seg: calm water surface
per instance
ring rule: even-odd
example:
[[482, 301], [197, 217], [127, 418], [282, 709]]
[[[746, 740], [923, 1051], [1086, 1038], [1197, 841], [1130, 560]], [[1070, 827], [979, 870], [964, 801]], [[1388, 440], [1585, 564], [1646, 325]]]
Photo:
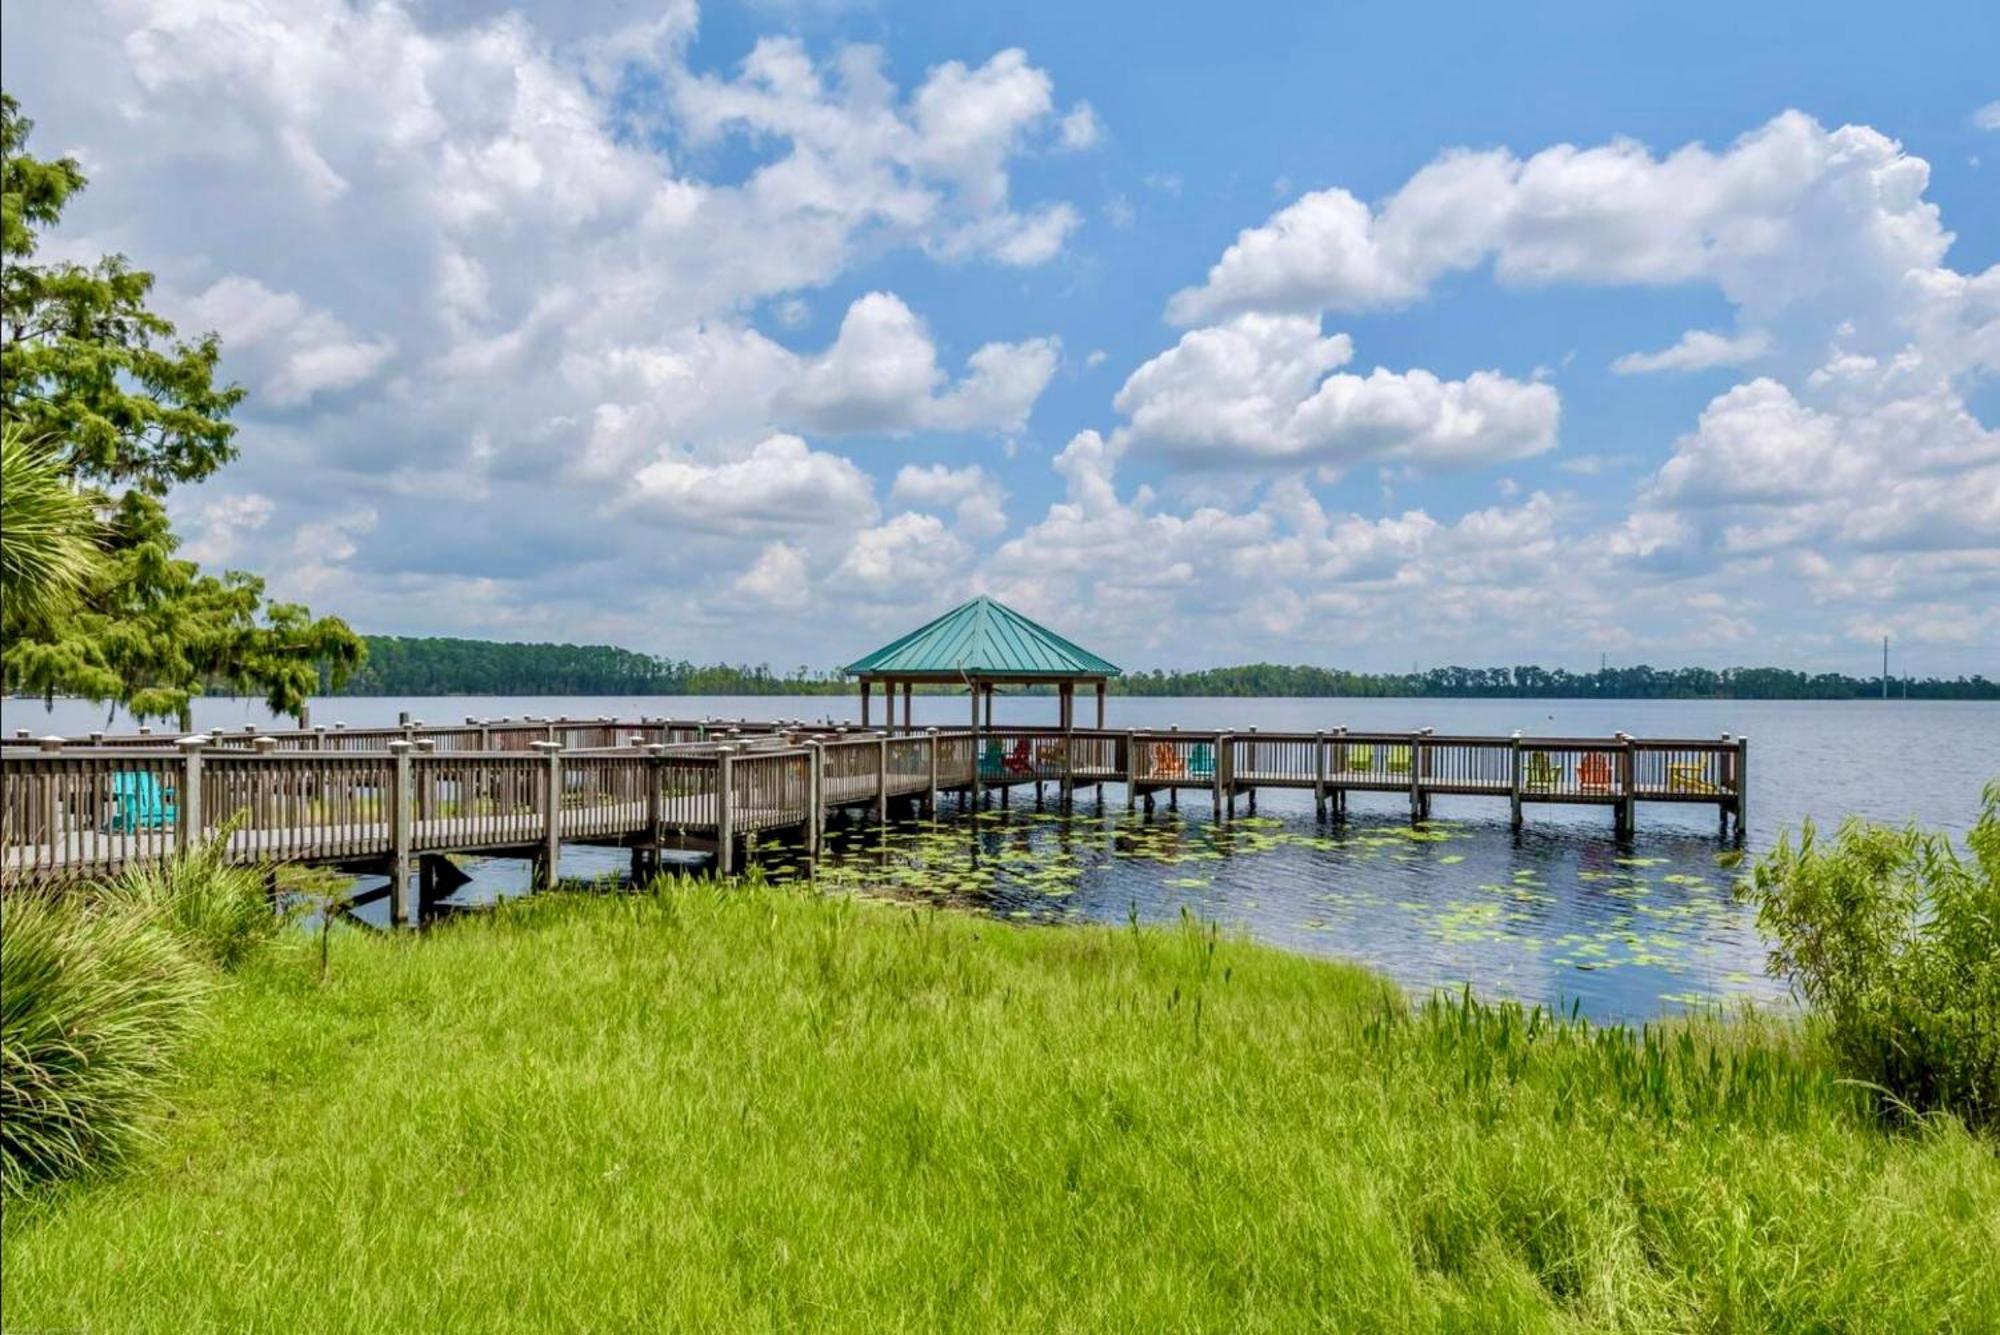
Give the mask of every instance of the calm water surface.
[[[1184, 794], [1180, 812], [1127, 813], [1120, 788], [1100, 802], [1085, 792], [1067, 820], [1017, 790], [1012, 807], [966, 819], [946, 800], [938, 824], [836, 828], [841, 854], [818, 869], [820, 884], [982, 902], [1001, 915], [1041, 920], [1170, 921], [1187, 912], [1287, 948], [1363, 961], [1418, 989], [1469, 983], [1480, 993], [1581, 1006], [1599, 1018], [1642, 1019], [1693, 1001], [1783, 998], [1762, 971], [1765, 946], [1728, 889], [1735, 875], [1710, 808], [1640, 805], [1636, 839], [1613, 840], [1610, 809], [1529, 806], [1525, 834], [1511, 835], [1504, 801], [1437, 798], [1431, 824], [1413, 831], [1402, 796], [1355, 794], [1348, 821], [1317, 823], [1309, 793], [1267, 792], [1229, 828], [1213, 824], [1205, 796]], [[1178, 699], [1111, 699], [1110, 727], [1410, 730], [1428, 725], [1440, 733], [1676, 736], [1750, 736], [1750, 858], [1808, 817], [1829, 825], [1850, 814], [1964, 832], [1976, 813], [1980, 785], [2000, 775], [2000, 706], [1984, 703], [1854, 702]], [[859, 704], [844, 697], [456, 699], [340, 699], [314, 702], [315, 723], [391, 724], [402, 709], [427, 722], [524, 715], [798, 718], [854, 721]], [[7, 729], [76, 733], [107, 726], [104, 712], [82, 704], [7, 702]], [[474, 903], [523, 888], [522, 865], [496, 860], [469, 864], [474, 880], [458, 897]], [[198, 727], [269, 724], [256, 702], [201, 700]], [[625, 858], [612, 850], [565, 848], [566, 875], [621, 873]], [[998, 722], [1052, 723], [1052, 697], [1002, 698]], [[918, 697], [917, 721], [944, 726], [966, 720], [963, 698]]]

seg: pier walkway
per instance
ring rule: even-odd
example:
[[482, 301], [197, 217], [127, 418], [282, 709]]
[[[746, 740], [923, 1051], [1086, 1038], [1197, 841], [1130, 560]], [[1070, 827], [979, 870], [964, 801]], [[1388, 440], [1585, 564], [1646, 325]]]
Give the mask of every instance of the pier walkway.
[[1717, 810], [1720, 836], [1742, 838], [1747, 789], [1748, 738], [1691, 739], [1440, 736], [1429, 732], [1122, 730], [1069, 728], [837, 729], [799, 723], [592, 719], [506, 720], [392, 728], [34, 738], [18, 732], [0, 752], [0, 875], [5, 885], [97, 879], [219, 836], [233, 859], [248, 864], [307, 863], [388, 876], [393, 920], [412, 922], [444, 855], [471, 853], [534, 858], [540, 883], [554, 882], [565, 842], [630, 848], [635, 873], [657, 868], [663, 850], [713, 851], [719, 871], [736, 869], [761, 841], [784, 840], [816, 856], [828, 813], [855, 807], [885, 821], [893, 808], [935, 811], [940, 794], [1004, 802], [1015, 787], [1049, 791], [1066, 804], [1079, 789], [1120, 787], [1129, 806], [1205, 793], [1219, 821], [1262, 788], [1312, 791], [1320, 817], [1340, 817], [1355, 793], [1395, 794], [1420, 821], [1440, 794], [1507, 801], [1515, 830], [1535, 803], [1608, 806], [1620, 834], [1632, 832], [1638, 803], [1708, 804]]

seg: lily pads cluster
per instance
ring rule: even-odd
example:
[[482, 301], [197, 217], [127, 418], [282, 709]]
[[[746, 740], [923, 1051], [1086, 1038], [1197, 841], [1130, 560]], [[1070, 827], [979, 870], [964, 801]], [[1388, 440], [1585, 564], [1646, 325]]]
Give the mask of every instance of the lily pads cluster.
[[1524, 852], [1493, 826], [1389, 820], [1318, 823], [1308, 817], [1246, 816], [1218, 824], [1205, 813], [1024, 810], [1017, 806], [892, 825], [843, 827], [829, 832], [829, 855], [816, 865], [778, 863], [773, 874], [809, 879], [822, 891], [867, 897], [958, 904], [1009, 919], [1124, 921], [1128, 915], [1170, 919], [1184, 909], [1268, 939], [1373, 963], [1418, 986], [1472, 983], [1481, 990], [1545, 1001], [1604, 989], [1590, 978], [1622, 971], [1648, 971], [1617, 987], [1621, 1003], [1642, 1011], [1675, 1004], [1705, 1004], [1758, 988], [1759, 945], [1748, 913], [1733, 899], [1733, 872], [1708, 853], [1639, 854], [1606, 842], [1583, 841]]

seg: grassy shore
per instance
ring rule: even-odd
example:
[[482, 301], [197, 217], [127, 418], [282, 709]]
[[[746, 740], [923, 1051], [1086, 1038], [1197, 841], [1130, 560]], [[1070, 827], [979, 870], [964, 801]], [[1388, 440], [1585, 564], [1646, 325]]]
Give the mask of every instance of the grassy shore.
[[119, 1174], [9, 1203], [3, 1227], [8, 1328], [437, 1330], [999, 1326], [1008, 1328], [1919, 1329], [2000, 1322], [2000, 1159], [1953, 1122], [1885, 1132], [1791, 1030], [1738, 1021], [1632, 1036], [1458, 1003], [1413, 1012], [1376, 977], [1197, 930], [1047, 929], [751, 887], [674, 886], [646, 896], [551, 896], [414, 938], [337, 932], [327, 983], [307, 943], [287, 942], [241, 969], [214, 1004], [157, 1144]]

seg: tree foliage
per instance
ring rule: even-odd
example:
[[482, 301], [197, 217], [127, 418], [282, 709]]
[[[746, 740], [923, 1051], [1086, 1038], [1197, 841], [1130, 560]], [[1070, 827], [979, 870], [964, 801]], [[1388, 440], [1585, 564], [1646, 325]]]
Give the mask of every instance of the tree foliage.
[[214, 576], [175, 554], [179, 546], [161, 498], [175, 485], [202, 481], [236, 456], [235, 428], [228, 418], [246, 391], [215, 382], [220, 343], [213, 333], [182, 341], [171, 323], [148, 306], [154, 277], [115, 255], [87, 264], [36, 261], [39, 233], [57, 225], [65, 205], [87, 182], [73, 159], [38, 160], [25, 151], [31, 125], [12, 98], [0, 93], [0, 148], [5, 148], [0, 233], [6, 264], [0, 280], [0, 412], [36, 449], [59, 461], [61, 481], [101, 519], [104, 558], [70, 582], [73, 597], [55, 614], [32, 598], [7, 598], [0, 664], [7, 688], [117, 702], [136, 715], [187, 719], [190, 697], [215, 684], [263, 694], [274, 711], [296, 714], [325, 671], [337, 682], [362, 659], [363, 645], [338, 618], [315, 619], [300, 605], [265, 603], [262, 580], [236, 571]]
[[44, 441], [31, 439], [24, 428], [10, 420], [0, 427], [0, 598], [5, 600], [0, 615], [24, 626], [46, 627], [76, 607], [79, 595], [98, 576], [102, 566], [102, 530], [90, 495], [72, 485], [60, 455]]

